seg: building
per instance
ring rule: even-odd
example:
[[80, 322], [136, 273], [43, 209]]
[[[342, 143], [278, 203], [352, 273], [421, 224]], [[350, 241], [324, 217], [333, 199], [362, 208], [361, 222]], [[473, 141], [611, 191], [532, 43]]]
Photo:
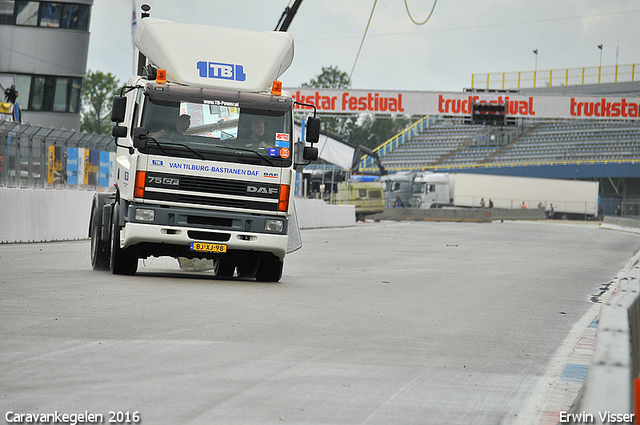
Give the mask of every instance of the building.
[[22, 111], [22, 122], [44, 127], [80, 130], [81, 90], [86, 71], [90, 33], [89, 32], [90, 14], [93, 0], [69, 0], [43, 1], [21, 0], [0, 0], [0, 83], [5, 89], [14, 84], [19, 93], [17, 101]]

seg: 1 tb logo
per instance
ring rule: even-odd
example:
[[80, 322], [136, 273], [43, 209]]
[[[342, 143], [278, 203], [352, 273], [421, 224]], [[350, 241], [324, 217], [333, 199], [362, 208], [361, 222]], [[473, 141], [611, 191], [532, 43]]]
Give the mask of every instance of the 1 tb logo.
[[200, 78], [213, 78], [218, 79], [233, 80], [242, 82], [246, 80], [246, 75], [243, 70], [243, 66], [239, 65], [201, 61], [196, 64]]

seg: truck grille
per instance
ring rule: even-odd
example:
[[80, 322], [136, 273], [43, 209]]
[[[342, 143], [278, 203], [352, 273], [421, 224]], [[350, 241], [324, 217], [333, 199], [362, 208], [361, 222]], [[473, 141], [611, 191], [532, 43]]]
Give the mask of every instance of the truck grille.
[[144, 194], [144, 199], [182, 204], [191, 204], [269, 211], [277, 211], [280, 189], [280, 185], [257, 182], [250, 182], [233, 180], [148, 172], [146, 178], [146, 184]]

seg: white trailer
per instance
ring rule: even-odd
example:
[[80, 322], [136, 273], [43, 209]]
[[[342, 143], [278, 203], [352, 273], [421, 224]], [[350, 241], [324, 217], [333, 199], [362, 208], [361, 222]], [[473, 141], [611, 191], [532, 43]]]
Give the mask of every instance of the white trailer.
[[556, 214], [578, 214], [592, 216], [597, 215], [599, 182], [587, 181], [507, 176], [466, 173], [425, 173], [415, 175], [411, 205], [417, 208], [429, 208], [445, 206], [470, 207], [489, 207], [490, 202], [494, 208], [514, 209], [543, 207], [547, 212], [552, 206]]

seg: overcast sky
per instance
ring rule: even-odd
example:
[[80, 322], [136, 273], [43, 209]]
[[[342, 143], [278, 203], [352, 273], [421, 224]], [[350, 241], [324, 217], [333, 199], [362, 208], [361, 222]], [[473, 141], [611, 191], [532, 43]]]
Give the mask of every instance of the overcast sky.
[[[602, 65], [640, 64], [640, 2], [636, 0], [438, 0], [431, 19], [422, 26], [415, 25], [407, 13], [404, 0], [378, 0], [364, 44], [352, 76], [352, 87], [358, 89], [383, 90], [458, 91], [471, 86], [472, 73], [534, 71], [537, 48], [537, 71], [599, 66], [602, 51]], [[292, 66], [281, 78], [285, 87], [298, 87], [320, 73], [323, 66], [335, 66], [350, 74], [375, 0], [304, 0], [289, 29], [295, 40], [295, 58]], [[265, 31], [273, 30], [286, 6], [294, 0], [148, 0], [152, 17], [180, 22]], [[131, 41], [132, 0], [94, 0], [91, 19], [88, 70], [110, 72], [124, 83], [133, 71], [133, 49]], [[413, 19], [419, 22], [426, 20], [433, 5], [433, 0], [406, 0]], [[136, 0], [138, 13], [142, 0]]]

